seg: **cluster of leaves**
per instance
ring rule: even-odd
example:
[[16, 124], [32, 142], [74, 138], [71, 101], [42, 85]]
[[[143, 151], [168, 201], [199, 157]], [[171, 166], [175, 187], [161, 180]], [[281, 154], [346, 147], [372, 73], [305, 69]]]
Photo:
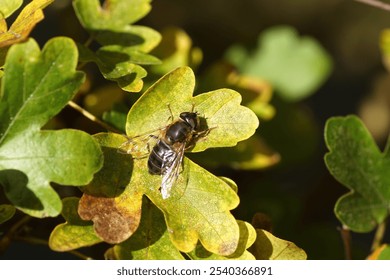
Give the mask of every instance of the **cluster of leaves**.
[[[148, 14], [151, 0], [106, 0], [102, 6], [98, 0], [73, 0], [73, 8], [80, 22], [90, 35], [86, 44], [76, 44], [71, 38], [59, 37], [49, 40], [41, 50], [35, 40], [27, 38], [34, 25], [43, 18], [42, 9], [53, 1], [33, 0], [25, 7], [8, 30], [6, 19], [22, 5], [22, 1], [9, 1], [0, 5], [2, 17], [0, 23], [0, 45], [4, 63], [1, 81], [0, 120], [0, 183], [10, 203], [0, 205], [0, 224], [10, 219], [17, 210], [31, 216], [41, 218], [62, 215], [66, 221], [55, 228], [50, 236], [49, 247], [57, 251], [67, 251], [104, 242], [113, 244], [104, 257], [118, 259], [251, 259], [306, 258], [306, 254], [292, 243], [274, 237], [271, 233], [234, 218], [230, 211], [238, 205], [237, 186], [229, 179], [216, 177], [188, 158], [183, 160], [183, 170], [169, 199], [163, 200], [159, 191], [160, 177], [151, 175], [147, 171], [146, 159], [133, 160], [131, 156], [118, 153], [117, 149], [127, 139], [167, 125], [170, 114], [166, 104], [175, 116], [194, 107], [212, 129], [205, 139], [196, 143], [191, 152], [201, 152], [210, 148], [233, 146], [253, 135], [258, 125], [258, 118], [254, 112], [241, 104], [241, 95], [235, 90], [222, 88], [193, 96], [195, 77], [190, 67], [179, 67], [166, 74], [147, 89], [127, 113], [125, 127], [127, 137], [120, 134], [103, 132], [93, 136], [76, 129], [46, 130], [41, 128], [68, 104], [79, 90], [85, 79], [85, 73], [76, 68], [88, 62], [96, 63], [104, 78], [116, 82], [123, 91], [139, 92], [144, 88], [145, 65], [156, 65], [154, 74], [169, 69], [156, 66], [161, 61], [149, 53], [160, 41], [160, 34], [150, 28], [131, 24]], [[54, 182], [60, 189], [62, 185], [78, 186], [84, 192], [81, 198], [73, 197], [61, 198], [52, 186]], [[183, 61], [180, 57], [165, 60], [174, 67], [196, 62], [201, 52], [182, 47], [188, 59]], [[234, 75], [231, 81], [239, 87], [246, 84], [246, 80]], [[259, 112], [265, 116], [272, 110], [267, 104]], [[268, 99], [260, 98], [250, 104], [266, 104]]]

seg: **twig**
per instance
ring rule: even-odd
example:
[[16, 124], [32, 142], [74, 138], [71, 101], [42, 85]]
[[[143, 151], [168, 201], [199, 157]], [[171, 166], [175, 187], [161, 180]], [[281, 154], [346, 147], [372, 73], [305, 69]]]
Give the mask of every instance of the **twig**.
[[343, 242], [345, 255], [345, 259], [350, 260], [352, 259], [351, 246], [351, 237], [350, 230], [344, 226], [341, 228], [339, 228], [341, 236]]
[[376, 0], [355, 0], [355, 1], [363, 3], [374, 7], [379, 8], [386, 11], [390, 11], [390, 4], [384, 3], [380, 1]]
[[12, 226], [5, 235], [1, 238], [0, 243], [0, 253], [4, 252], [8, 247], [11, 241], [20, 229], [23, 226], [28, 222], [30, 221], [31, 217], [27, 215], [26, 215], [14, 224]]
[[[17, 236], [12, 239], [15, 240], [20, 241], [36, 245], [41, 245], [48, 246], [48, 242], [45, 240], [39, 238], [31, 237], [25, 237]], [[72, 251], [67, 251], [65, 252], [73, 255], [81, 259], [87, 260], [91, 260], [92, 258], [86, 255], [75, 250], [70, 250]]]
[[102, 121], [92, 114], [80, 106], [76, 103], [72, 101], [70, 101], [69, 100], [68, 105], [79, 112], [87, 118], [94, 122], [98, 124], [102, 127], [109, 131], [121, 134], [123, 134], [124, 133], [115, 128]]
[[379, 224], [376, 230], [375, 234], [371, 248], [371, 251], [374, 251], [382, 245], [382, 241], [385, 233], [386, 227], [386, 222], [383, 222]]

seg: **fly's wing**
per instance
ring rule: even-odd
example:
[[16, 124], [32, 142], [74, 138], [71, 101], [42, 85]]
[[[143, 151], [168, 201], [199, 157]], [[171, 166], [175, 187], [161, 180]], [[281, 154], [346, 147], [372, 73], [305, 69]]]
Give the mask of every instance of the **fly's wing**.
[[134, 137], [128, 138], [128, 140], [121, 144], [119, 148], [118, 147], [118, 152], [124, 154], [131, 154], [134, 158], [138, 159], [143, 158], [149, 155], [151, 150], [157, 142], [161, 137], [163, 133], [166, 129], [166, 127], [163, 127]]
[[163, 161], [162, 169], [163, 173], [162, 178], [161, 189], [160, 189], [162, 196], [163, 199], [167, 199], [170, 195], [171, 189], [172, 187], [175, 183], [179, 175], [183, 158], [184, 157], [185, 145], [181, 145], [177, 150], [173, 159], [167, 159]]

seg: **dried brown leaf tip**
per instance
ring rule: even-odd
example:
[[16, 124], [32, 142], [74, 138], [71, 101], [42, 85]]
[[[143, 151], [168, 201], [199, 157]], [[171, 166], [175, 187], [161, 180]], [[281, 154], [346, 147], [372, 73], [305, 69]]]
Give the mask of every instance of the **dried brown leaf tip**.
[[81, 218], [85, 220], [92, 220], [94, 224], [94, 228], [98, 236], [102, 238], [105, 242], [113, 244], [119, 243], [127, 239], [134, 233], [138, 226], [140, 221], [141, 205], [134, 209], [126, 209], [118, 205], [115, 198], [97, 197], [86, 194], [84, 194], [80, 200], [79, 205], [78, 212]]

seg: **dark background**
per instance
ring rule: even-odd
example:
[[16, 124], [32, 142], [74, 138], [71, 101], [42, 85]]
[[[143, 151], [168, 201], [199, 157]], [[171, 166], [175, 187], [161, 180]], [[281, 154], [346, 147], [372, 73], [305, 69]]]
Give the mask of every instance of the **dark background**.
[[[257, 171], [240, 171], [224, 168], [213, 170], [215, 174], [231, 177], [238, 184], [241, 203], [232, 213], [239, 219], [250, 221], [255, 213], [260, 212], [267, 214], [272, 220], [273, 232], [276, 236], [293, 242], [306, 251], [309, 259], [345, 259], [343, 244], [339, 230], [340, 224], [332, 211], [338, 198], [349, 190], [332, 179], [324, 164], [323, 157], [327, 150], [323, 140], [323, 131], [326, 120], [330, 117], [351, 114], [361, 114], [364, 102], [378, 86], [378, 80], [387, 81], [387, 73], [382, 63], [379, 45], [379, 38], [382, 30], [390, 26], [390, 13], [350, 0], [278, 0], [274, 1], [260, 0], [199, 0], [195, 1], [173, 0], [154, 0], [152, 4], [152, 11], [137, 24], [148, 26], [159, 31], [168, 26], [177, 26], [184, 29], [192, 39], [194, 45], [202, 49], [204, 57], [203, 63], [198, 70], [199, 74], [214, 62], [222, 58], [223, 54], [231, 45], [239, 43], [251, 47], [256, 46], [258, 35], [266, 28], [281, 24], [294, 26], [301, 35], [308, 35], [316, 38], [329, 53], [333, 59], [334, 68], [330, 77], [314, 95], [298, 103], [288, 104], [275, 98], [270, 102], [276, 107], [277, 113], [273, 120], [261, 123], [257, 133], [266, 139], [268, 144], [281, 154], [282, 160], [280, 164], [267, 170]], [[78, 40], [84, 36], [82, 28], [77, 35], [73, 25], [74, 15], [68, 1], [61, 0], [46, 9], [46, 19], [37, 26], [32, 35], [42, 45], [51, 37], [61, 35], [69, 36]], [[74, 256], [66, 253], [61, 254], [52, 252], [45, 246], [15, 242], [1, 258], [8, 259], [54, 259], [74, 258]], [[312, 122], [311, 135], [283, 135], [283, 127], [293, 120], [283, 115], [285, 108], [291, 108], [301, 111]], [[369, 254], [373, 233], [367, 234], [352, 234], [352, 250], [353, 258], [363, 259]], [[30, 222], [31, 229], [43, 238], [47, 238], [54, 226], [59, 223], [57, 219], [46, 219]], [[383, 148], [387, 134], [383, 133], [376, 138], [379, 146]], [[99, 255], [105, 250], [104, 246], [97, 246]], [[300, 149], [304, 151], [301, 157], [293, 152]], [[64, 21], [64, 13], [69, 20]]]

